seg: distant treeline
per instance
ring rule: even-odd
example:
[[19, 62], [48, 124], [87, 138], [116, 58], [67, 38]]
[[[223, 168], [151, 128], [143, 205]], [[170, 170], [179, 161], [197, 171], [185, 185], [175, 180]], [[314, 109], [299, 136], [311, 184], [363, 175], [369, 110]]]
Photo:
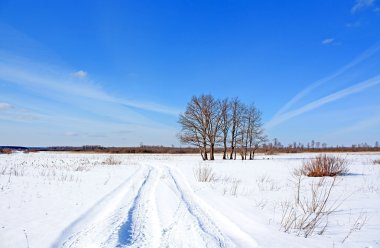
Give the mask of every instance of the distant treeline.
[[[77, 147], [69, 146], [41, 147], [29, 147], [7, 146], [0, 146], [0, 153], [11, 153], [15, 151], [32, 152], [47, 151], [89, 153], [103, 153], [126, 154], [194, 154], [199, 153], [199, 149], [195, 147], [182, 147], [150, 146], [128, 147], [113, 147], [91, 146], [81, 146]], [[277, 147], [265, 146], [265, 145], [256, 150], [259, 153], [270, 155], [281, 153], [302, 153], [313, 152], [317, 153], [336, 152], [380, 152], [380, 147], [336, 147], [314, 148], [303, 148]], [[218, 147], [214, 151], [219, 154], [223, 153], [223, 147]]]
[[337, 152], [380, 152], [380, 147], [351, 147], [337, 146], [339, 147], [335, 147], [313, 148], [293, 148], [287, 147], [275, 148], [263, 147], [258, 150], [259, 153], [271, 154], [284, 153], [316, 153]]
[[119, 153], [130, 154], [139, 153], [143, 154], [156, 153], [178, 154], [195, 153], [199, 152], [197, 148], [189, 147], [176, 147], [154, 146], [150, 146], [128, 147], [113, 147], [91, 146], [84, 146], [80, 147], [48, 147], [45, 151], [65, 151], [80, 152], [103, 153], [113, 153], [117, 154]]

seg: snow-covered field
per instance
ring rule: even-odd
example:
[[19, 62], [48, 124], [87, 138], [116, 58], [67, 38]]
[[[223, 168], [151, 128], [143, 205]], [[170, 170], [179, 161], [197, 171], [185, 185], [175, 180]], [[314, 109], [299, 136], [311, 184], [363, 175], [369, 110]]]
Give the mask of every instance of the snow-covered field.
[[[333, 179], [329, 178], [321, 182], [316, 178], [296, 177], [292, 171], [301, 166], [303, 159], [316, 156], [313, 154], [300, 154], [259, 156], [253, 161], [223, 161], [218, 156], [216, 161], [202, 162], [199, 155], [127, 155], [48, 153], [15, 153], [10, 155], [0, 154], [0, 247], [230, 247], [380, 247], [380, 165], [371, 162], [380, 158], [380, 154], [339, 154], [350, 161], [348, 174], [337, 178], [326, 207], [330, 212], [322, 217], [306, 239], [304, 230], [286, 229], [286, 223], [292, 220], [288, 211], [296, 204], [298, 179], [300, 178], [299, 203], [312, 206], [312, 188], [317, 197], [323, 195]], [[196, 178], [197, 172], [212, 172], [211, 182], [199, 182]]]

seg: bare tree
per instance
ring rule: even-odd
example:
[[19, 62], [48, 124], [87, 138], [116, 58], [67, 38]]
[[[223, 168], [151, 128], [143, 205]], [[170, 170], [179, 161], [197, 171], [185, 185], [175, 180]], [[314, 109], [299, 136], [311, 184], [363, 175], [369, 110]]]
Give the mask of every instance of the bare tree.
[[238, 130], [238, 139], [237, 145], [239, 148], [239, 152], [241, 156], [242, 160], [246, 160], [247, 153], [248, 149], [248, 143], [250, 131], [251, 120], [251, 116], [247, 107], [245, 104], [241, 104], [240, 109], [240, 124]]
[[[239, 152], [243, 160], [247, 159], [249, 153], [249, 159], [253, 159], [255, 152], [262, 143], [266, 142], [266, 137], [262, 128], [261, 113], [253, 104], [248, 107], [235, 97], [230, 103], [227, 99], [221, 101], [210, 95], [202, 95], [198, 97], [194, 96], [188, 104], [185, 113], [179, 115], [179, 119], [182, 129], [180, 134], [178, 135], [182, 143], [189, 144], [198, 147], [203, 160], [215, 160], [215, 147], [219, 145], [223, 145], [223, 159], [227, 159], [227, 142], [230, 142], [230, 150], [229, 159], [236, 159], [236, 153]], [[208, 147], [210, 155], [208, 158]]]
[[263, 144], [268, 141], [267, 137], [264, 133], [264, 131], [263, 129], [259, 129], [255, 134], [255, 136], [253, 140], [252, 145], [250, 148], [250, 160], [253, 160], [255, 155], [256, 150]]
[[241, 123], [241, 117], [242, 104], [238, 98], [234, 98], [230, 103], [231, 107], [231, 146], [230, 159], [236, 159], [236, 153], [237, 139], [239, 134], [239, 130]]
[[258, 110], [254, 104], [252, 104], [249, 109], [248, 112], [250, 116], [250, 120], [249, 125], [250, 125], [249, 132], [249, 158], [250, 160], [254, 159], [254, 157], [256, 150], [264, 143], [268, 141], [267, 137], [264, 132], [262, 121], [262, 113]]
[[215, 147], [221, 134], [220, 133], [222, 121], [222, 113], [221, 102], [210, 95], [202, 95], [198, 97], [194, 96], [188, 104], [185, 113], [180, 115], [179, 119], [182, 129], [179, 137], [182, 143], [198, 146], [203, 160], [207, 160], [208, 158], [207, 147], [209, 146], [210, 155], [209, 159], [214, 161]]
[[248, 155], [250, 160], [254, 159], [254, 155], [256, 150], [258, 149], [260, 145], [267, 141], [263, 128], [262, 129], [261, 113], [254, 104], [247, 106], [242, 104], [240, 108], [241, 119], [240, 124], [238, 128], [238, 135], [237, 142], [242, 160], [246, 160]]
[[203, 160], [208, 160], [207, 149], [207, 129], [208, 125], [202, 101], [198, 98], [194, 96], [188, 104], [185, 113], [179, 115], [179, 121], [178, 121], [182, 128], [181, 132], [179, 135], [180, 141], [185, 144], [193, 145], [199, 148]]
[[220, 133], [222, 122], [222, 106], [220, 100], [218, 100], [214, 99], [211, 95], [202, 95], [200, 98], [203, 104], [203, 110], [205, 114], [207, 126], [206, 133], [207, 139], [210, 145], [210, 160], [214, 160], [214, 156], [215, 146], [218, 141], [219, 136], [220, 138]]
[[227, 145], [228, 133], [231, 125], [230, 112], [230, 105], [228, 101], [228, 99], [225, 99], [221, 101], [221, 118], [222, 116], [221, 123], [221, 136], [222, 134], [221, 140], [223, 144], [223, 159], [227, 159]]

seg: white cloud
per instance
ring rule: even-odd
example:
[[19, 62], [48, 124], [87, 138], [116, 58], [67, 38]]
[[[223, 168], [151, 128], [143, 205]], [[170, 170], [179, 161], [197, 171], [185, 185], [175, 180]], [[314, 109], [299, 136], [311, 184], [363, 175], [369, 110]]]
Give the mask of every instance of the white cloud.
[[13, 108], [11, 107], [13, 106], [8, 103], [4, 102], [0, 102], [0, 111], [5, 110], [9, 110], [7, 109]]
[[274, 115], [273, 119], [280, 115], [284, 113], [294, 105], [302, 99], [306, 97], [308, 95], [313, 92], [314, 89], [329, 82], [334, 79], [335, 79], [351, 70], [351, 69], [367, 60], [376, 54], [380, 53], [380, 47], [379, 45], [371, 48], [365, 51], [352, 61], [348, 64], [344, 66], [334, 73], [316, 81], [308, 86], [304, 89], [298, 93], [290, 100]]
[[373, 5], [375, 1], [376, 0], [357, 0], [355, 4], [351, 9], [351, 13], [355, 13], [366, 8], [373, 6]]
[[267, 123], [265, 125], [266, 128], [271, 128], [285, 121], [305, 113], [318, 108], [326, 104], [340, 99], [349, 95], [363, 91], [369, 88], [380, 84], [380, 75], [377, 76], [344, 89], [319, 99], [303, 106], [295, 110], [286, 112], [275, 117]]
[[85, 78], [88, 74], [86, 71], [80, 70], [78, 71], [77, 71], [71, 74], [75, 77], [80, 78]]
[[[44, 94], [50, 97], [54, 94], [72, 96], [79, 96], [79, 97], [92, 99], [98, 101], [112, 103], [135, 108], [171, 115], [178, 115], [180, 111], [178, 109], [147, 101], [143, 101], [131, 99], [121, 98], [104, 91], [99, 85], [89, 80], [82, 80], [68, 79], [62, 76], [65, 70], [61, 68], [49, 67], [48, 65], [31, 62], [24, 58], [6, 55], [7, 56], [2, 57], [0, 52], [0, 79], [36, 90], [40, 88], [39, 92]], [[77, 76], [87, 74], [83, 71], [76, 72]]]
[[331, 44], [336, 40], [333, 38], [327, 38], [325, 39], [321, 42], [324, 46], [325, 45]]

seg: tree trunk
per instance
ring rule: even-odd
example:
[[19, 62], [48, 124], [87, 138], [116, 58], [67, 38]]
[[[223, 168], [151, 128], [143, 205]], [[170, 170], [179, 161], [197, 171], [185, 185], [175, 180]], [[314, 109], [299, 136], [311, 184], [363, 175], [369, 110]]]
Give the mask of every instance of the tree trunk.
[[205, 160], [202, 148], [200, 147], [199, 147], [202, 159], [203, 160]]
[[233, 140], [231, 144], [231, 150], [230, 157], [231, 161], [233, 159], [233, 155], [235, 152], [235, 148]]
[[214, 160], [214, 145], [213, 142], [210, 146], [210, 160]]
[[208, 160], [207, 150], [207, 146], [206, 142], [203, 143], [204, 147], [203, 146], [204, 154], [204, 160]]
[[224, 139], [224, 145], [223, 156], [223, 160], [225, 160], [227, 156], [226, 157], [227, 151], [227, 141], [225, 137]]
[[206, 160], [204, 156], [203, 152], [201, 152], [202, 160], [205, 161]]

